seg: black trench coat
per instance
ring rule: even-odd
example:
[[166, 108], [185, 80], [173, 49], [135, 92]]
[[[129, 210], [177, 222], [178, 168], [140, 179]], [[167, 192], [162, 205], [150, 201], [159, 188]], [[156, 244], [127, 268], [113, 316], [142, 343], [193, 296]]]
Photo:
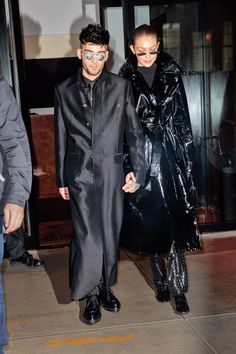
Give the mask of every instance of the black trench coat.
[[57, 187], [69, 187], [71, 202], [72, 219], [74, 228], [70, 251], [70, 284], [72, 292], [72, 299], [80, 299], [90, 292], [100, 281], [104, 270], [107, 286], [112, 286], [117, 280], [117, 257], [120, 231], [123, 213], [123, 192], [121, 188], [124, 183], [123, 158], [123, 141], [124, 131], [129, 145], [130, 153], [135, 175], [139, 184], [144, 184], [146, 172], [146, 166], [144, 152], [144, 136], [134, 106], [131, 84], [118, 76], [105, 71], [97, 81], [93, 89], [93, 103], [92, 107], [86, 94], [81, 76], [81, 69], [77, 74], [57, 86], [55, 90], [55, 124]]
[[151, 89], [141, 74], [137, 70], [136, 59], [133, 55], [127, 59], [120, 71], [120, 76], [129, 79], [132, 83], [136, 107], [145, 136], [145, 155], [148, 166], [147, 177], [145, 187], [139, 190], [133, 195], [126, 195], [125, 200], [124, 219], [121, 236], [121, 245], [141, 253], [169, 252], [173, 240], [182, 250], [195, 250], [200, 248], [199, 241], [199, 234], [194, 209], [192, 194], [194, 188], [191, 175], [194, 157], [194, 150], [192, 133], [186, 97], [181, 77], [180, 66], [167, 54], [162, 52], [157, 55], [157, 68]]

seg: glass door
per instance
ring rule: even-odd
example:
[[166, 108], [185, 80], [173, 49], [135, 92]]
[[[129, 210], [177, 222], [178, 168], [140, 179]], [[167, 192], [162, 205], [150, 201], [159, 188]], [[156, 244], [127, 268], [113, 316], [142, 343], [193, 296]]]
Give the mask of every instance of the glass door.
[[[134, 28], [144, 23], [151, 24], [156, 30], [161, 42], [161, 49], [167, 52], [177, 60], [183, 69], [183, 81], [185, 86], [189, 107], [195, 145], [195, 156], [196, 156], [194, 177], [196, 188], [196, 209], [199, 223], [204, 230], [217, 230], [232, 229], [236, 227], [236, 93], [236, 79], [234, 71], [235, 56], [235, 35], [236, 19], [235, 12], [229, 2], [223, 2], [219, 0], [197, 1], [191, 1], [133, 0], [129, 2], [119, 1], [114, 2], [106, 0], [100, 1], [102, 12], [105, 8], [106, 16], [104, 25], [113, 28], [115, 17], [112, 21], [108, 14], [109, 10], [115, 16], [115, 11], [119, 12], [120, 20], [126, 19], [124, 29], [128, 27], [127, 33], [131, 33]], [[119, 44], [122, 49], [116, 48], [114, 50], [119, 58], [119, 63], [114, 71], [115, 73], [127, 54], [127, 44], [120, 40]], [[118, 41], [124, 31], [114, 32], [113, 41]], [[100, 17], [104, 18], [103, 11]]]
[[206, 118], [207, 130], [208, 164], [209, 168], [208, 189], [208, 198], [212, 205], [218, 207], [220, 222], [225, 224], [235, 222], [236, 218], [236, 114], [236, 104], [235, 100], [236, 88], [236, 80], [234, 71], [235, 53], [235, 12], [229, 4], [218, 1], [204, 3], [205, 24], [204, 22], [204, 34], [205, 38], [208, 42], [208, 46], [205, 55], [204, 69], [206, 73], [205, 78], [205, 83], [206, 95], [208, 106], [208, 114]]
[[196, 209], [199, 223], [206, 223], [220, 221], [219, 216], [219, 207], [211, 198], [209, 189], [207, 185], [210, 178], [211, 169], [208, 160], [207, 137], [210, 135], [207, 123], [209, 119], [209, 103], [207, 81], [206, 76], [208, 75], [206, 66], [209, 59], [209, 40], [205, 38], [203, 27], [202, 7], [200, 2], [196, 1], [185, 3], [178, 2], [169, 4], [153, 5], [149, 5], [150, 17], [150, 23], [156, 30], [161, 42], [161, 50], [165, 51], [172, 55], [181, 66], [183, 71], [182, 77], [184, 84], [187, 96], [195, 145], [195, 154], [196, 156], [194, 174], [194, 179], [197, 190], [197, 198]]
[[[200, 224], [216, 225], [222, 229], [235, 227], [236, 217], [236, 110], [236, 80], [234, 71], [235, 49], [235, 38], [234, 34], [236, 18], [232, 7], [220, 1], [190, 1], [186, 2], [176, 1], [156, 2], [148, 1], [149, 5], [144, 4], [135, 6], [135, 27], [141, 24], [139, 19], [146, 16], [146, 23], [150, 23], [156, 30], [161, 40], [162, 49], [172, 55], [180, 64], [183, 70], [183, 79], [187, 95], [194, 138], [196, 155], [194, 180], [197, 188], [197, 199], [196, 210]], [[147, 6], [149, 10], [149, 19], [147, 13]]]

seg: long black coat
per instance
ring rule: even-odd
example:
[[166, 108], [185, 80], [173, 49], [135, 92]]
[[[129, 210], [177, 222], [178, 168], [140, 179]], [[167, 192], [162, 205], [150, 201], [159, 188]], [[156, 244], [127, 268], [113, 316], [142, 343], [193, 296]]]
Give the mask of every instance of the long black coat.
[[70, 261], [72, 299], [84, 298], [100, 281], [104, 270], [107, 286], [111, 286], [116, 282], [117, 274], [117, 257], [120, 231], [123, 213], [123, 192], [121, 188], [124, 183], [123, 160], [123, 141], [124, 131], [129, 145], [130, 153], [135, 175], [139, 184], [144, 184], [146, 172], [146, 166], [144, 152], [144, 139], [138, 116], [135, 112], [131, 84], [118, 76], [105, 71], [97, 81], [93, 89], [93, 106], [86, 95], [80, 69], [77, 74], [58, 85], [55, 91], [55, 125], [56, 147], [56, 166], [58, 187], [69, 187], [74, 231], [71, 244]]
[[173, 241], [184, 250], [195, 250], [200, 248], [199, 241], [199, 235], [192, 198], [192, 192], [194, 188], [191, 175], [194, 157], [193, 139], [185, 91], [183, 86], [179, 65], [167, 54], [162, 52], [157, 55], [157, 68], [151, 89], [137, 68], [136, 59], [133, 55], [127, 59], [120, 71], [120, 75], [128, 79], [132, 82], [136, 108], [145, 134], [145, 154], [148, 165], [148, 172], [145, 187], [139, 190], [133, 195], [128, 195], [125, 201], [124, 219], [121, 236], [121, 245], [143, 253], [168, 252]]

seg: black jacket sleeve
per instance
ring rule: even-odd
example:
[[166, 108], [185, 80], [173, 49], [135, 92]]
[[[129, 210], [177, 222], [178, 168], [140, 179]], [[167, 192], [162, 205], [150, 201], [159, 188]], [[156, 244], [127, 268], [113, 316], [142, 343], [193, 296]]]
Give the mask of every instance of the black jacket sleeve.
[[66, 149], [67, 141], [67, 137], [66, 130], [63, 117], [58, 90], [57, 91], [57, 87], [55, 90], [55, 108], [54, 112], [55, 132], [55, 145], [56, 167], [56, 172], [57, 186], [60, 187], [66, 187], [66, 182], [64, 176], [64, 168]]
[[125, 130], [126, 138], [129, 149], [130, 160], [131, 160], [133, 171], [135, 175], [137, 181], [140, 185], [144, 185], [146, 176], [147, 168], [145, 157], [145, 142], [143, 132], [139, 120], [138, 116], [135, 110], [135, 105], [132, 90], [131, 83], [127, 81], [126, 112], [126, 121]]

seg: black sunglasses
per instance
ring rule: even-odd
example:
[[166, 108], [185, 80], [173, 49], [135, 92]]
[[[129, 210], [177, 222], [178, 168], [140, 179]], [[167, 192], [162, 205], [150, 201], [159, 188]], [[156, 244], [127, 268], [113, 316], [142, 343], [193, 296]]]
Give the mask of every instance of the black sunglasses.
[[136, 53], [137, 56], [146, 56], [148, 54], [153, 55], [157, 55], [158, 54], [158, 50], [154, 51], [146, 52]]

